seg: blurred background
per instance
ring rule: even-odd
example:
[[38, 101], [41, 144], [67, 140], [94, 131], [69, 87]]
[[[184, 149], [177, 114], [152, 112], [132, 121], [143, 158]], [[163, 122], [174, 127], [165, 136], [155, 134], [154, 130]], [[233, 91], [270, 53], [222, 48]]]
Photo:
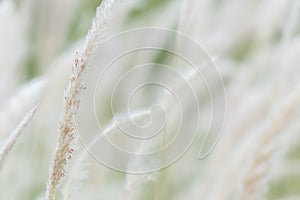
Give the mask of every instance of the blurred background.
[[[300, 199], [300, 125], [298, 121], [300, 114], [299, 104], [300, 22], [300, 2], [295, 0], [121, 0], [113, 11], [112, 22], [105, 35], [110, 36], [128, 29], [146, 27], [160, 27], [174, 30], [185, 34], [202, 46], [211, 59], [211, 64], [219, 71], [222, 81], [214, 75], [207, 77], [212, 82], [217, 107], [225, 102], [226, 116], [221, 138], [211, 154], [201, 161], [197, 158], [205, 133], [203, 126], [199, 131], [199, 136], [189, 150], [174, 164], [157, 172], [140, 175], [131, 175], [113, 170], [102, 165], [89, 155], [81, 157], [85, 153], [85, 149], [80, 142], [76, 142], [73, 158], [68, 167], [67, 173], [57, 192], [57, 199], [101, 199], [105, 200], [126, 199], [154, 199], [158, 200], [203, 199], [244, 199], [240, 195], [247, 186], [255, 185], [253, 199]], [[95, 15], [96, 9], [102, 1], [96, 0], [0, 0], [0, 146], [29, 109], [39, 104], [36, 114], [10, 154], [5, 164], [0, 170], [0, 199], [42, 199], [58, 135], [58, 124], [61, 117], [64, 88], [71, 74], [75, 51], [82, 49], [84, 39]], [[128, 70], [139, 61], [171, 65], [175, 59], [162, 51], [147, 55], [136, 54], [128, 57], [122, 64]], [[103, 91], [96, 91], [96, 95], [100, 96], [97, 115], [104, 125], [110, 122], [114, 114], [110, 106], [111, 90], [114, 85], [110, 85]], [[91, 60], [90, 68], [104, 67], [101, 59], [114, 51], [99, 48]], [[166, 48], [177, 42], [182, 45], [176, 38], [145, 35]], [[201, 93], [201, 86], [197, 94], [201, 100], [200, 107], [205, 115], [210, 115], [211, 104], [207, 99], [207, 93]], [[147, 91], [140, 94], [138, 108], [150, 104], [157, 91]], [[174, 80], [157, 69], [135, 78], [150, 79], [156, 76], [161, 80]], [[112, 48], [125, 48], [128, 43], [116, 40]], [[109, 78], [116, 80], [121, 76], [117, 68]], [[222, 96], [223, 83], [226, 93], [226, 102]], [[208, 138], [216, 139], [215, 135], [209, 133]], [[188, 99], [181, 103], [189, 105]], [[134, 42], [138, 43], [141, 39], [137, 38]], [[177, 123], [172, 122], [169, 129]], [[122, 138], [115, 141], [123, 142]], [[125, 83], [123, 91], [127, 90]], [[117, 98], [122, 99], [122, 94]]]

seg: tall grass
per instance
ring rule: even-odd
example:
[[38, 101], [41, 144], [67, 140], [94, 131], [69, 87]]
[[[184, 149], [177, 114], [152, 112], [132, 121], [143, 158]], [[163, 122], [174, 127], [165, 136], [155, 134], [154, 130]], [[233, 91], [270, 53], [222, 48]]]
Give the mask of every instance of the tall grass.
[[[0, 199], [114, 199], [156, 199], [160, 200], [203, 199], [219, 200], [224, 199], [300, 199], [300, 167], [299, 116], [300, 95], [299, 90], [300, 36], [300, 3], [296, 0], [264, 0], [260, 1], [244, 0], [221, 1], [201, 0], [136, 0], [130, 1], [120, 0], [84, 1], [57, 0], [49, 1], [27, 0], [22, 1], [4, 0], [0, 2], [0, 84]], [[182, 108], [188, 111], [183, 126], [192, 127], [197, 110], [191, 96], [187, 96], [189, 89], [187, 85], [195, 87], [196, 96], [199, 100], [200, 120], [196, 139], [188, 150], [174, 163], [157, 171], [140, 174], [126, 172], [139, 167], [149, 169], [154, 162], [169, 156], [146, 160], [136, 155], [163, 149], [167, 145], [171, 145], [174, 138], [178, 137], [176, 130], [181, 122], [178, 116]], [[107, 68], [107, 59], [116, 59], [115, 53], [138, 46], [144, 40], [149, 40], [149, 46], [159, 44], [166, 49], [175, 48], [184, 50], [188, 58], [200, 58], [199, 69], [205, 76], [213, 95], [208, 94], [203, 80], [197, 80], [197, 72], [192, 70], [177, 57], [165, 51], [141, 50], [130, 52]], [[187, 47], [184, 38], [146, 33], [129, 41], [109, 38], [122, 31], [149, 26], [171, 29], [186, 35], [202, 46], [211, 59], [208, 65], [204, 56]], [[158, 136], [151, 139], [129, 139], [122, 129], [134, 125], [140, 128], [156, 120], [150, 117], [159, 116], [147, 108], [158, 104], [168, 120]], [[162, 67], [146, 70], [122, 83], [119, 90], [114, 86], [135, 67], [145, 63], [155, 63]], [[153, 82], [154, 79], [170, 85], [169, 89], [182, 98], [179, 106], [175, 95], [164, 88], [149, 87], [130, 91], [136, 83]], [[100, 149], [103, 156], [110, 161], [129, 162], [124, 164], [124, 170], [102, 163], [93, 151]], [[199, 150], [205, 138], [209, 144], [217, 144], [204, 160], [198, 160]], [[103, 72], [104, 82], [109, 84], [100, 91], [91, 87], [92, 78], [99, 77], [98, 71]], [[132, 154], [122, 157], [106, 146], [98, 146], [105, 140]], [[220, 128], [217, 120], [221, 120], [224, 102], [226, 107], [226, 118], [221, 137], [217, 133]], [[82, 117], [80, 123], [84, 130], [94, 130], [105, 124], [99, 133], [80, 132], [76, 118], [79, 113]], [[186, 82], [187, 86], [161, 68], [166, 64]], [[98, 101], [92, 106], [94, 116], [87, 114], [90, 108], [85, 105], [89, 95]], [[211, 73], [213, 64], [222, 77], [218, 77]], [[222, 98], [224, 86], [226, 93], [226, 101]], [[86, 145], [82, 135], [90, 139]], [[92, 124], [94, 117], [101, 122]], [[132, 98], [127, 100], [127, 93], [132, 94]], [[107, 43], [107, 38], [111, 39], [112, 43]], [[216, 120], [210, 124], [210, 118]]]

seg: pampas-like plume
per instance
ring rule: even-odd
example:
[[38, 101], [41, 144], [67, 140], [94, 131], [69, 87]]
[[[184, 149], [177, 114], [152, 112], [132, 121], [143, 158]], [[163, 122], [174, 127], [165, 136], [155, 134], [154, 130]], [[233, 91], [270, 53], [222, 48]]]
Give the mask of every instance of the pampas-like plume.
[[[66, 200], [70, 198], [72, 190], [72, 186], [77, 178], [76, 177], [80, 172], [81, 166], [82, 168], [82, 163], [88, 154], [88, 152], [85, 148], [83, 152], [80, 156], [77, 160], [77, 161], [74, 165], [70, 173], [69, 172], [69, 177], [65, 185], [65, 187], [63, 191], [64, 200]], [[115, 120], [112, 120], [103, 130], [103, 131], [98, 134], [87, 147], [91, 148], [100, 140], [104, 137], [107, 136], [112, 136], [117, 132], [114, 130], [118, 130], [118, 126], [115, 122]], [[121, 124], [130, 123], [132, 119], [133, 120], [141, 119], [145, 118], [149, 116], [149, 111], [147, 110], [141, 110], [135, 112], [131, 114], [129, 118], [119, 118], [119, 123]], [[124, 114], [120, 114], [121, 117]]]
[[246, 174], [242, 181], [243, 187], [239, 195], [239, 199], [244, 200], [253, 199], [258, 187], [262, 181], [264, 181], [265, 176], [267, 172], [268, 168], [269, 161], [272, 154], [272, 150], [271, 148], [274, 140], [278, 134], [282, 132], [293, 110], [299, 105], [300, 99], [300, 86], [298, 86], [288, 97], [284, 99], [280, 107], [276, 109], [272, 115], [262, 136], [259, 140], [255, 150], [253, 160]]
[[12, 149], [14, 145], [20, 136], [23, 132], [26, 127], [31, 120], [34, 115], [37, 108], [37, 106], [36, 106], [31, 110], [29, 111], [18, 125], [15, 129], [10, 135], [9, 137], [5, 142], [5, 143], [0, 152], [0, 168], [1, 168], [7, 156]]
[[92, 23], [92, 25], [86, 37], [82, 55], [81, 56], [81, 62], [83, 62], [83, 64], [87, 64], [87, 62], [91, 54], [92, 55], [93, 54], [95, 50], [98, 46], [105, 38], [106, 34], [105, 35], [108, 26], [111, 22], [113, 11], [115, 6], [118, 1], [112, 0], [103, 0], [101, 4], [97, 9], [96, 11], [96, 15]]
[[98, 45], [104, 37], [104, 33], [107, 27], [111, 20], [112, 11], [115, 1], [113, 0], [104, 0], [101, 4], [97, 9], [96, 15], [94, 19], [91, 27], [86, 37], [86, 39], [82, 53], [76, 52], [76, 55], [72, 70], [72, 74], [68, 84], [65, 89], [64, 98], [64, 104], [63, 108], [62, 117], [59, 124], [59, 132], [58, 141], [55, 152], [54, 159], [50, 168], [49, 178], [46, 189], [45, 199], [50, 200], [55, 199], [55, 195], [57, 187], [61, 180], [65, 175], [65, 169], [68, 159], [70, 161], [73, 150], [71, 146], [75, 136], [75, 122], [74, 117], [78, 110], [80, 102], [79, 97], [80, 92], [85, 89], [84, 74], [88, 65], [90, 57], [94, 52], [98, 46]]
[[38, 101], [43, 94], [44, 93], [44, 89], [47, 84], [47, 80], [45, 77], [41, 77], [30, 81], [21, 86], [18, 90], [10, 99], [6, 100], [4, 100], [8, 102], [1, 106], [0, 111], [0, 118], [1, 124], [0, 131], [0, 135], [4, 135], [4, 134], [9, 132], [9, 131], [12, 127], [16, 123], [18, 118], [21, 118], [20, 113], [25, 113], [31, 108], [38, 103]]

